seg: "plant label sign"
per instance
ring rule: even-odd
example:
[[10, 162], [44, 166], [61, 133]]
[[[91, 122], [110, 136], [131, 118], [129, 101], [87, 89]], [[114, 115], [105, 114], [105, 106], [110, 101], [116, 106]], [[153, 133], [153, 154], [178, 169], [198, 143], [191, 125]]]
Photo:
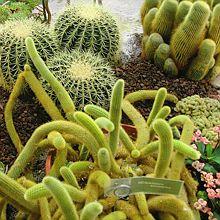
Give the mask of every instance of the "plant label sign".
[[183, 186], [184, 181], [165, 179], [161, 178], [143, 177], [131, 177], [133, 178], [112, 179], [110, 187], [108, 187], [105, 191], [105, 195], [107, 196], [113, 193], [114, 194], [118, 197], [121, 198], [127, 197], [129, 195], [137, 193], [152, 194], [156, 195], [169, 194], [178, 196], [180, 193]]

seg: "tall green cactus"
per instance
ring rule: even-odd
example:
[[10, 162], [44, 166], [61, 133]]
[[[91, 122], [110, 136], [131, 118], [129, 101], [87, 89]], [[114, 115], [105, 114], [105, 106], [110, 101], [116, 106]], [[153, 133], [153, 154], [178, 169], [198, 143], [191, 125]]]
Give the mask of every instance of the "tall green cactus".
[[204, 38], [205, 28], [209, 18], [210, 14], [210, 9], [207, 3], [200, 1], [198, 1], [193, 4], [189, 12], [182, 23], [180, 25], [176, 30], [172, 37], [170, 42], [171, 52], [172, 57], [177, 65], [178, 69], [183, 69], [188, 64], [190, 59], [196, 54], [198, 47], [203, 39]]
[[155, 65], [161, 68], [162, 70], [164, 65], [164, 64], [167, 59], [169, 58], [170, 54], [170, 46], [168, 44], [162, 43], [164, 44], [160, 44], [156, 51], [155, 50], [154, 61]]
[[215, 54], [216, 54], [220, 53], [220, 4], [219, 4], [215, 6], [211, 16], [210, 27], [208, 33], [208, 38], [212, 39], [216, 44], [216, 49]]
[[216, 49], [216, 45], [214, 41], [209, 39], [204, 39], [199, 48], [198, 55], [195, 57], [190, 65], [186, 75], [189, 78], [193, 80], [200, 80], [204, 78], [208, 73], [208, 72], [210, 69], [210, 64], [212, 61], [213, 60]]
[[178, 6], [178, 7], [175, 18], [174, 27], [178, 27], [180, 23], [181, 24], [183, 22], [189, 11], [192, 6], [192, 2], [188, 1], [181, 1]]
[[144, 46], [143, 50], [145, 55], [145, 59], [148, 60], [152, 61], [154, 60], [154, 56], [155, 52], [161, 43], [162, 44], [164, 42], [163, 39], [160, 34], [156, 33], [152, 33], [148, 38]]
[[170, 38], [172, 30], [175, 17], [178, 5], [178, 2], [175, 0], [166, 0], [164, 1], [163, 1], [152, 23], [152, 32], [155, 32], [160, 34], [163, 38], [165, 42], [168, 42]]
[[145, 16], [143, 22], [143, 27], [144, 35], [149, 35], [151, 33], [152, 29], [152, 23], [155, 17], [157, 12], [158, 12], [158, 9], [157, 8], [154, 8], [150, 9], [148, 13]]
[[141, 15], [141, 22], [143, 23], [144, 18], [147, 13], [148, 13], [151, 8], [157, 7], [158, 3], [159, 5], [160, 0], [144, 0], [143, 4], [142, 4], [140, 13]]

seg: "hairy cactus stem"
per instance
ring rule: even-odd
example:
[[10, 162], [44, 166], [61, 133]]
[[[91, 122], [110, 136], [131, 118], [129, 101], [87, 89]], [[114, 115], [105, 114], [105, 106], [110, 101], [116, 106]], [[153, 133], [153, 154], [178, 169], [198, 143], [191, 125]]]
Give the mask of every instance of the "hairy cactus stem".
[[50, 116], [53, 120], [62, 120], [63, 118], [61, 114], [53, 102], [45, 92], [40, 83], [33, 73], [28, 65], [25, 65], [24, 70], [20, 75], [19, 73], [17, 80], [11, 93], [9, 97], [9, 99], [6, 105], [4, 114], [5, 118], [5, 121], [8, 132], [12, 140], [12, 141], [16, 148], [18, 153], [20, 153], [23, 147], [23, 146], [14, 126], [12, 112], [15, 105], [15, 103], [18, 97], [21, 93], [24, 85], [26, 81], [46, 111]]
[[[86, 105], [84, 109], [86, 113], [92, 116], [96, 119], [100, 117], [110, 118], [109, 117], [109, 113], [107, 111], [100, 107], [95, 105], [93, 105], [89, 104], [91, 105]], [[129, 152], [136, 149], [131, 139], [122, 127], [120, 125], [120, 130], [119, 137], [123, 144]]]
[[122, 114], [122, 110], [121, 105], [122, 107], [122, 102], [124, 95], [124, 80], [118, 80], [114, 86], [112, 93], [110, 105], [109, 116], [110, 121], [112, 121], [114, 125], [115, 129], [110, 133], [109, 141], [109, 145], [113, 155], [115, 155], [119, 142], [119, 135], [120, 125]]
[[33, 213], [38, 214], [40, 213], [39, 207], [37, 203], [35, 202], [28, 202], [24, 199], [24, 195], [26, 191], [26, 189], [20, 184], [16, 181], [5, 174], [1, 172], [0, 173], [0, 195], [6, 198], [6, 200], [10, 202], [12, 204], [19, 209]]
[[78, 216], [76, 208], [67, 190], [63, 187], [61, 182], [58, 180], [52, 177], [48, 177], [50, 176], [43, 178], [43, 183], [44, 185], [50, 192], [51, 193], [58, 204], [66, 220], [79, 220], [79, 216]]
[[68, 120], [73, 121], [74, 119], [73, 114], [75, 110], [75, 108], [74, 104], [69, 95], [60, 82], [55, 78], [39, 55], [33, 41], [29, 36], [25, 41], [28, 52], [35, 66], [44, 79], [50, 84], [57, 96], [65, 113]]
[[114, 219], [121, 220], [126, 220], [127, 218], [125, 213], [121, 211], [115, 211], [109, 214], [104, 217], [103, 216], [103, 220], [116, 220]]
[[139, 112], [128, 100], [124, 99], [122, 103], [122, 108], [124, 112], [129, 118], [132, 121], [136, 128], [137, 132], [137, 139], [135, 145], [137, 146], [137, 150], [138, 149], [144, 145], [144, 143], [148, 143], [149, 139], [149, 133], [148, 129], [147, 124], [144, 118]]
[[[192, 121], [186, 116], [182, 115], [180, 115], [170, 119], [169, 123], [171, 127], [172, 126], [178, 126], [182, 125], [183, 127], [180, 139], [182, 142], [188, 145], [190, 145], [193, 135], [194, 130], [194, 126]], [[185, 155], [181, 154], [180, 152], [176, 152], [171, 164], [171, 169], [170, 178], [173, 179], [180, 179], [180, 175], [182, 170], [184, 166], [185, 160]]]
[[[112, 152], [102, 131], [95, 122], [92, 118], [85, 113], [81, 112], [76, 112], [74, 115], [75, 120], [89, 131], [97, 141], [99, 145], [99, 149], [103, 147], [107, 149], [108, 150], [111, 162], [111, 167], [112, 171], [116, 172], [117, 174], [122, 175], [122, 171], [121, 173], [120, 168], [118, 165], [115, 160]], [[97, 154], [97, 151], [96, 152]]]
[[[158, 90], [140, 90], [129, 94], [125, 96], [125, 99], [129, 101], [132, 105], [135, 102], [139, 101], [155, 99], [155, 98], [157, 94]], [[170, 94], [167, 94], [165, 100], [168, 101], [175, 103], [179, 102], [178, 101], [178, 98], [174, 95]]]
[[80, 216], [80, 220], [95, 220], [97, 219], [98, 215], [102, 213], [103, 208], [101, 204], [97, 202], [93, 202], [86, 204], [83, 209]]
[[77, 143], [85, 144], [91, 153], [94, 159], [95, 158], [96, 160], [96, 154], [97, 150], [99, 147], [97, 142], [91, 134], [87, 130], [76, 124], [72, 122], [64, 121], [53, 121], [55, 122], [50, 122], [43, 125], [42, 125], [35, 130], [31, 137], [26, 144], [20, 155], [19, 155], [14, 163], [10, 169], [8, 173], [9, 176], [15, 179], [19, 177], [19, 176], [33, 156], [39, 142], [50, 132], [55, 130], [61, 133], [68, 133], [74, 136], [74, 138], [79, 142]]

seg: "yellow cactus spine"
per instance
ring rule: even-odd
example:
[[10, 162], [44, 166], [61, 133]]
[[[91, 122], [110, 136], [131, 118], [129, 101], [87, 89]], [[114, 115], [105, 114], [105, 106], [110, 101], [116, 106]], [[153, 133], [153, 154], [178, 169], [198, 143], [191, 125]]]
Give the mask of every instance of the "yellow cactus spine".
[[216, 44], [216, 50], [215, 54], [216, 54], [220, 53], [220, 4], [216, 5], [213, 11], [211, 18], [210, 26], [208, 34], [208, 38], [212, 39]]
[[165, 41], [169, 41], [170, 36], [172, 31], [173, 25], [178, 5], [178, 2], [175, 0], [167, 0], [163, 1], [158, 11], [152, 24], [152, 32], [154, 32], [158, 33], [162, 36]]
[[171, 54], [178, 68], [178, 69], [182, 69], [187, 65], [189, 61], [196, 53], [201, 41], [203, 40], [205, 29], [207, 23], [210, 15], [210, 9], [208, 4], [204, 2], [200, 1], [198, 1], [193, 4], [189, 12], [184, 20], [176, 30], [171, 39], [170, 45], [171, 49]]
[[149, 35], [151, 33], [152, 29], [152, 23], [155, 17], [158, 10], [157, 8], [152, 8], [145, 16], [143, 22], [143, 27], [144, 35]]
[[214, 41], [210, 39], [207, 39], [203, 41], [200, 46], [197, 57], [194, 58], [191, 64], [187, 73], [187, 77], [193, 80], [200, 80], [204, 78], [208, 72], [210, 68], [210, 64], [213, 60], [214, 54], [216, 49], [216, 45]]

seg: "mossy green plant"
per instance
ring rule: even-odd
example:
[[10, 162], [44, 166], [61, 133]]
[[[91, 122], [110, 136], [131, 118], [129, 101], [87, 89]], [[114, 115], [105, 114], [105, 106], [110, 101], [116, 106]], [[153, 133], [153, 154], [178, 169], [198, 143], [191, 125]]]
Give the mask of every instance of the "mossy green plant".
[[0, 66], [2, 71], [3, 83], [3, 87], [11, 91], [14, 85], [19, 73], [21, 73], [25, 64], [27, 63], [34, 67], [32, 62], [28, 54], [27, 50], [25, 46], [25, 39], [28, 37], [32, 37], [41, 56], [44, 61], [48, 60], [48, 58], [54, 55], [57, 51], [57, 44], [55, 43], [55, 39], [49, 28], [37, 21], [30, 19], [7, 21], [2, 28], [0, 32], [0, 39], [1, 37], [0, 44], [1, 48], [0, 53]]
[[119, 32], [119, 28], [116, 20], [109, 12], [102, 7], [97, 5], [81, 4], [71, 7], [67, 8], [63, 13], [61, 13], [55, 23], [55, 32], [61, 48], [71, 50], [75, 49], [84, 50], [90, 50], [95, 53], [99, 54], [105, 58], [112, 60], [116, 57], [119, 50], [120, 36]]

